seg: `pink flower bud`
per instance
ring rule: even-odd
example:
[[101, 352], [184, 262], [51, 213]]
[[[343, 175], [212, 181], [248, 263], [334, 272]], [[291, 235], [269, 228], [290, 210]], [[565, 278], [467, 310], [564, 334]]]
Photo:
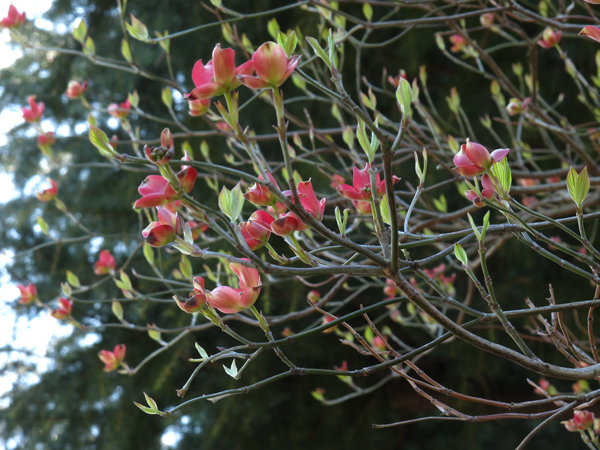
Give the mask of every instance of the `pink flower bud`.
[[314, 217], [317, 221], [321, 221], [323, 217], [325, 208], [326, 199], [324, 198], [319, 201], [316, 197], [313, 189], [311, 180], [307, 181], [303, 181], [299, 182], [297, 188], [301, 203], [305, 210]]
[[21, 26], [26, 20], [26, 13], [19, 13], [17, 9], [11, 4], [9, 7], [8, 13], [6, 17], [0, 20], [0, 27], [5, 28], [15, 28]]
[[169, 210], [161, 206], [157, 206], [158, 221], [152, 222], [142, 231], [142, 235], [146, 240], [149, 245], [156, 247], [164, 246], [174, 241], [177, 236], [181, 235], [182, 231], [183, 221], [179, 215], [179, 214], [170, 212]]
[[334, 366], [334, 370], [339, 371], [346, 372], [350, 369], [348, 369], [348, 365], [346, 360], [343, 360], [343, 361], [340, 367], [336, 366]]
[[574, 417], [568, 421], [560, 422], [565, 425], [565, 428], [569, 431], [576, 432], [583, 431], [590, 428], [594, 425], [594, 415], [592, 412], [583, 410], [575, 410], [574, 413]]
[[66, 298], [60, 298], [58, 308], [51, 311], [51, 316], [59, 320], [63, 320], [71, 316], [73, 304], [73, 302]]
[[94, 273], [97, 275], [103, 275], [110, 274], [114, 272], [116, 268], [116, 263], [114, 258], [110, 251], [106, 250], [101, 250], [98, 261], [94, 265]]
[[131, 104], [128, 97], [125, 102], [119, 104], [115, 103], [110, 104], [107, 109], [109, 114], [113, 117], [118, 119], [122, 119], [126, 118], [129, 114], [131, 109]]
[[295, 232], [299, 228], [300, 222], [291, 212], [275, 220], [271, 224], [271, 228], [272, 232], [280, 236], [289, 236]]
[[[325, 325], [337, 319], [329, 316], [324, 316], [323, 315], [321, 324], [324, 325]], [[334, 326], [329, 328], [328, 328], [322, 331], [322, 333], [326, 333], [324, 334], [330, 333], [336, 330], [337, 329], [337, 325]]]
[[126, 347], [124, 344], [120, 344], [115, 347], [113, 351], [105, 350], [101, 350], [98, 354], [98, 356], [105, 365], [104, 370], [106, 372], [111, 372], [117, 369], [125, 358], [126, 351]]
[[543, 31], [542, 39], [538, 40], [538, 44], [544, 48], [550, 48], [558, 44], [561, 38], [561, 34], [562, 34], [560, 30], [555, 30], [549, 27], [548, 27]]
[[36, 192], [36, 196], [40, 202], [48, 202], [56, 198], [56, 197], [58, 193], [58, 187], [55, 181], [51, 179], [49, 179], [51, 186], [51, 187], [43, 190], [37, 193]]
[[[246, 200], [258, 206], [273, 206], [277, 203], [278, 199], [271, 191], [264, 186], [258, 184], [254, 184], [248, 191], [244, 196]], [[279, 186], [273, 176], [268, 172], [267, 175], [272, 184], [279, 190]], [[262, 176], [259, 175], [259, 179], [262, 180]]]
[[473, 177], [489, 170], [493, 164], [502, 160], [508, 153], [510, 149], [500, 149], [496, 150], [490, 154], [486, 148], [480, 144], [470, 142], [467, 138], [467, 144], [463, 144], [460, 151], [456, 155], [453, 162], [457, 166], [453, 170], [460, 175], [464, 177]]
[[289, 77], [296, 67], [300, 58], [299, 56], [294, 56], [288, 60], [284, 50], [276, 42], [267, 42], [259, 47], [253, 54], [252, 59], [257, 76], [244, 75], [240, 75], [239, 78], [245, 85], [253, 89], [277, 88]]
[[356, 209], [359, 214], [364, 215], [372, 215], [372, 209], [371, 204], [370, 202], [358, 201], [352, 200], [352, 204]]
[[82, 84], [77, 81], [72, 80], [68, 84], [67, 90], [65, 92], [66, 96], [70, 99], [77, 99], [81, 97], [87, 88], [87, 82], [83, 82]]
[[206, 296], [204, 286], [204, 279], [201, 277], [195, 277], [193, 282], [194, 284], [194, 290], [190, 294], [190, 296], [187, 301], [183, 302], [178, 300], [178, 299], [175, 295], [174, 298], [179, 308], [184, 311], [191, 314], [197, 312], [201, 310], [205, 307], [206, 303]]
[[371, 345], [378, 351], [386, 351], [387, 347], [385, 341], [378, 336], [374, 336]]
[[307, 298], [310, 302], [315, 303], [321, 298], [321, 294], [316, 290], [312, 290], [308, 292], [307, 297]]
[[250, 216], [248, 222], [243, 222], [239, 225], [242, 235], [251, 251], [257, 250], [263, 246], [268, 242], [271, 232], [271, 224], [275, 219], [268, 213], [266, 211], [258, 210]]
[[494, 21], [494, 14], [492, 13], [485, 13], [480, 16], [480, 21], [481, 25], [487, 28], [491, 27]]
[[37, 290], [36, 286], [32, 283], [27, 283], [29, 284], [26, 286], [18, 284], [17, 287], [19, 289], [20, 293], [19, 303], [25, 305], [33, 303], [37, 298]]
[[28, 98], [29, 108], [23, 107], [21, 109], [22, 114], [25, 121], [29, 123], [34, 122], [38, 122], [41, 118], [43, 114], [45, 107], [43, 102], [36, 103], [35, 100], [36, 96], [31, 94]]
[[188, 99], [189, 115], [196, 117], [201, 116], [209, 110], [211, 101], [208, 99]]
[[[342, 184], [336, 187], [339, 194], [346, 198], [356, 201], [369, 202], [372, 200], [371, 189], [370, 175], [369, 173], [370, 165], [368, 162], [364, 169], [360, 170], [355, 166], [353, 169], [353, 186]], [[385, 180], [381, 180], [378, 172], [376, 178], [377, 196], [380, 197], [386, 193]], [[393, 184], [397, 183], [400, 179], [393, 175]]]
[[55, 144], [55, 142], [54, 133], [50, 131], [50, 132], [45, 133], [38, 136], [38, 145], [41, 146], [46, 146], [50, 147]]
[[450, 49], [451, 52], [456, 53], [462, 50], [467, 44], [467, 40], [463, 37], [461, 35], [455, 34], [450, 36], [449, 40], [453, 45]]

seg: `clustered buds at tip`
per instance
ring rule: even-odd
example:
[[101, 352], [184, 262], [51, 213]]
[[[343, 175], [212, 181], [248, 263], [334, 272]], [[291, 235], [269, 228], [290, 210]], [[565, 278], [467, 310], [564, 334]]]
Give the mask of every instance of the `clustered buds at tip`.
[[461, 35], [455, 34], [449, 37], [450, 42], [453, 44], [451, 48], [450, 49], [451, 52], [456, 53], [462, 50], [467, 44], [467, 40], [463, 37]]
[[253, 89], [276, 88], [283, 84], [295, 69], [301, 57], [297, 56], [288, 59], [284, 50], [280, 45], [274, 42], [267, 42], [262, 45], [253, 53], [252, 60], [256, 76], [252, 76], [249, 74], [242, 74], [238, 77], [245, 85]]
[[544, 48], [550, 48], [557, 44], [560, 40], [562, 34], [560, 30], [555, 30], [549, 27], [544, 30], [542, 37], [538, 42], [538, 46], [539, 45]]
[[48, 202], [56, 198], [56, 197], [58, 193], [58, 188], [57, 184], [54, 180], [50, 179], [49, 180], [51, 187], [43, 190], [37, 193], [36, 194], [37, 199], [42, 202]]
[[104, 275], [115, 272], [116, 267], [116, 263], [114, 258], [110, 251], [106, 250], [101, 250], [98, 261], [94, 265], [93, 270], [96, 275]]
[[[369, 173], [370, 165], [368, 162], [364, 169], [360, 170], [355, 166], [353, 170], [353, 186], [342, 184], [336, 187], [339, 194], [348, 199], [361, 202], [369, 202], [372, 200], [370, 175]], [[385, 180], [381, 180], [378, 172], [376, 178], [376, 182], [377, 196], [380, 197], [386, 193]], [[400, 179], [394, 176], [393, 181], [394, 185]]]
[[58, 308], [52, 310], [51, 316], [59, 320], [63, 320], [69, 318], [72, 312], [73, 302], [66, 298], [60, 298], [58, 302], [59, 302]]
[[146, 159], [157, 165], [164, 165], [171, 161], [175, 152], [173, 136], [169, 128], [165, 128], [161, 134], [161, 146], [157, 147], [150, 147], [147, 145], [144, 146], [144, 152]]
[[115, 346], [113, 351], [105, 350], [101, 350], [98, 354], [98, 356], [105, 365], [104, 370], [106, 372], [111, 372], [117, 369], [122, 363], [125, 358], [126, 351], [126, 347], [123, 343]]
[[483, 197], [486, 199], [493, 199], [495, 191], [491, 177], [487, 174], [482, 175], [482, 183], [483, 189], [481, 192], [481, 198], [475, 191], [469, 190], [464, 193], [467, 199], [472, 201], [475, 206], [479, 207], [483, 207], [484, 205], [482, 198]]
[[[138, 192], [142, 195], [142, 198], [137, 200], [134, 205], [136, 209], [159, 206], [172, 202], [178, 199], [179, 195], [167, 180], [159, 175], [149, 175], [138, 188]], [[197, 172], [193, 167], [187, 166], [182, 166], [182, 170], [176, 174], [179, 181], [179, 186], [182, 192], [189, 193], [193, 187], [197, 176]], [[190, 161], [189, 156], [186, 151], [183, 161]]]
[[28, 283], [28, 285], [26, 286], [18, 284], [17, 287], [19, 289], [20, 293], [19, 303], [25, 305], [33, 303], [37, 298], [37, 287], [32, 283]]
[[509, 149], [497, 149], [490, 154], [488, 150], [481, 144], [471, 142], [467, 138], [467, 143], [462, 145], [460, 150], [455, 156], [453, 161], [456, 166], [453, 170], [460, 175], [464, 177], [473, 177], [479, 175], [488, 171], [494, 163], [501, 161], [509, 152]]
[[109, 114], [113, 117], [118, 119], [122, 119], [126, 118], [129, 114], [131, 109], [131, 104], [129, 98], [124, 102], [119, 104], [115, 103], [110, 104], [107, 109]]
[[82, 83], [73, 80], [68, 83], [67, 89], [65, 92], [66, 96], [70, 99], [77, 99], [81, 97], [87, 88], [87, 81]]
[[21, 109], [22, 114], [25, 121], [30, 123], [33, 122], [38, 122], [41, 118], [43, 114], [45, 107], [43, 102], [36, 103], [35, 100], [36, 96], [31, 94], [28, 98], [29, 108], [23, 107]]
[[26, 13], [19, 13], [17, 9], [11, 4], [9, 8], [7, 16], [0, 20], [0, 27], [5, 28], [16, 28], [20, 26], [25, 23], [26, 19]]

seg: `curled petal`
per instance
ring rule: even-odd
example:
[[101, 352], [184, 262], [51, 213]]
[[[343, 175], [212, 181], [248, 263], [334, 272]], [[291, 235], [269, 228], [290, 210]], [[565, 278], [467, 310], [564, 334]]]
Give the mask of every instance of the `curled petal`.
[[212, 82], [212, 78], [214, 74], [213, 66], [211, 61], [206, 65], [203, 64], [202, 60], [198, 60], [195, 64], [192, 71], [192, 79], [196, 87], [198, 87]]
[[233, 271], [239, 278], [239, 285], [241, 289], [245, 289], [249, 287], [257, 287], [261, 286], [261, 281], [260, 276], [258, 270], [250, 267], [235, 263], [231, 263], [230, 267]]
[[497, 149], [492, 152], [490, 156], [491, 156], [493, 163], [495, 163], [499, 162], [509, 153], [510, 149]]
[[590, 25], [589, 25], [585, 27], [580, 31], [579, 35], [584, 36], [586, 36], [598, 42], [600, 42], [600, 28]]

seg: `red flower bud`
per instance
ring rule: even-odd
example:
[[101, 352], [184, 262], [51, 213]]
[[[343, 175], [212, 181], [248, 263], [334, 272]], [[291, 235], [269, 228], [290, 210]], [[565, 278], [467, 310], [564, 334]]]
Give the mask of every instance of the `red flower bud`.
[[26, 20], [26, 13], [19, 13], [17, 9], [11, 4], [9, 7], [8, 13], [6, 17], [0, 20], [0, 27], [5, 28], [15, 28], [21, 26]]
[[[247, 200], [254, 204], [258, 206], [273, 206], [277, 203], [278, 199], [271, 191], [264, 186], [258, 184], [254, 184], [248, 191], [244, 196]], [[267, 176], [275, 188], [279, 190], [279, 186], [273, 176], [269, 173], [267, 173]], [[259, 174], [259, 179], [264, 179]]]
[[98, 261], [94, 265], [94, 273], [97, 275], [104, 275], [109, 274], [114, 272], [116, 268], [116, 264], [115, 260], [110, 251], [106, 250], [101, 250]]
[[87, 82], [83, 82], [81, 85], [78, 81], [71, 80], [68, 84], [67, 90], [65, 92], [66, 96], [70, 99], [77, 99], [81, 97], [87, 88]]
[[483, 173], [490, 169], [493, 164], [502, 160], [508, 153], [510, 149], [499, 149], [494, 151], [490, 154], [488, 150], [481, 144], [470, 142], [467, 138], [467, 144], [463, 144], [460, 151], [456, 155], [453, 162], [457, 166], [453, 171], [464, 177], [472, 177]]
[[73, 302], [66, 298], [60, 298], [58, 308], [51, 311], [51, 316], [59, 320], [63, 320], [71, 316], [73, 304]]
[[247, 86], [253, 89], [276, 88], [282, 84], [289, 77], [296, 67], [300, 58], [299, 56], [294, 56], [288, 60], [284, 50], [276, 42], [267, 42], [259, 47], [253, 54], [252, 59], [257, 76], [243, 75], [239, 76], [240, 80]]
[[19, 289], [20, 293], [19, 303], [26, 305], [34, 302], [37, 298], [37, 290], [36, 286], [32, 283], [27, 283], [29, 284], [26, 286], [18, 284], [17, 287]]
[[158, 221], [152, 222], [142, 231], [142, 235], [146, 240], [149, 245], [156, 247], [164, 246], [174, 241], [176, 236], [180, 235], [183, 223], [183, 221], [177, 213], [173, 213], [161, 206], [157, 206], [158, 216]]
[[107, 109], [109, 114], [113, 117], [118, 119], [122, 119], [126, 118], [129, 114], [131, 109], [131, 105], [128, 97], [126, 101], [120, 104], [114, 103], [110, 104]]
[[557, 44], [560, 41], [562, 32], [560, 30], [556, 30], [556, 31], [549, 27], [548, 27], [543, 31], [542, 39], [538, 40], [538, 44], [544, 48], [550, 48]]
[[[336, 188], [339, 194], [346, 198], [357, 201], [370, 202], [372, 198], [371, 193], [371, 186], [369, 170], [371, 165], [367, 163], [364, 169], [360, 170], [355, 166], [353, 169], [353, 186], [342, 184]], [[376, 178], [377, 196], [380, 197], [386, 193], [385, 180], [381, 180], [378, 172]], [[393, 175], [393, 184], [397, 183], [400, 179]]]
[[208, 99], [188, 99], [189, 115], [196, 117], [200, 116], [204, 114], [209, 110], [211, 101]]
[[104, 371], [109, 372], [116, 370], [120, 366], [122, 362], [125, 358], [126, 351], [126, 347], [124, 344], [120, 344], [115, 347], [113, 351], [105, 350], [101, 350], [98, 354], [101, 361], [105, 364]]
[[56, 198], [56, 197], [58, 193], [58, 187], [55, 181], [51, 179], [48, 181], [50, 181], [51, 187], [36, 193], [36, 196], [40, 202], [48, 202]]
[[36, 96], [31, 94], [28, 98], [28, 101], [30, 108], [22, 107], [21, 110], [24, 120], [29, 123], [34, 122], [38, 122], [41, 118], [43, 114], [45, 107], [43, 102], [36, 103], [35, 100]]

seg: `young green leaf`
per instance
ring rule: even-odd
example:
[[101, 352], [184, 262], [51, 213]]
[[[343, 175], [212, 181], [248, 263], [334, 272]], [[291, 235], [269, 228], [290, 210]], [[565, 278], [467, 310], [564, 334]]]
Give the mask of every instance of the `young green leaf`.
[[464, 249], [460, 244], [456, 243], [454, 245], [454, 252], [457, 259], [464, 265], [468, 265], [468, 258], [466, 253]]
[[357, 137], [362, 148], [367, 156], [370, 164], [374, 160], [375, 151], [372, 149], [371, 144], [368, 139], [366, 131], [365, 124], [362, 119], [358, 118], [359, 125], [357, 129]]
[[125, 24], [128, 32], [134, 38], [143, 42], [149, 41], [149, 36], [148, 32], [147, 27], [132, 14], [131, 13], [131, 18], [132, 24], [127, 23]]
[[332, 65], [331, 61], [329, 57], [325, 52], [316, 39], [312, 37], [306, 37], [306, 39], [309, 44], [313, 49], [316, 55], [320, 57], [325, 63], [331, 71]]
[[115, 300], [112, 303], [111, 309], [113, 313], [117, 318], [120, 321], [124, 320], [123, 319], [123, 308], [120, 302], [119, 302]]
[[37, 223], [40, 228], [42, 232], [42, 233], [47, 235], [49, 231], [49, 227], [46, 221], [40, 216], [38, 216], [37, 219]]
[[84, 41], [87, 35], [87, 27], [85, 22], [82, 18], [82, 20], [80, 20], [77, 26], [73, 31], [73, 37], [78, 41], [83, 44]]
[[173, 99], [171, 89], [167, 87], [162, 90], [161, 94], [161, 98], [163, 102], [167, 108], [171, 108], [173, 103]]
[[267, 24], [267, 30], [270, 36], [276, 41], [278, 37], [278, 33], [280, 32], [280, 27], [276, 19], [277, 18], [272, 18]]
[[476, 226], [472, 217], [470, 213], [468, 213], [468, 218], [474, 232], [478, 241], [481, 242], [482, 242], [482, 235], [479, 231], [477, 226]]
[[579, 175], [572, 166], [567, 176], [567, 188], [571, 197], [576, 204], [579, 211], [581, 211], [583, 203], [589, 191], [590, 183], [586, 165]]
[[411, 107], [412, 97], [412, 89], [410, 83], [406, 80], [400, 76], [399, 84], [396, 93], [396, 97], [400, 105], [401, 110], [404, 118], [410, 117], [412, 113]]
[[368, 3], [364, 3], [363, 6], [363, 14], [367, 20], [367, 21], [371, 22], [371, 21], [373, 17], [373, 10], [372, 6]]
[[117, 154], [110, 144], [110, 142], [106, 134], [100, 129], [90, 125], [89, 137], [90, 141], [100, 152], [103, 156], [108, 157], [113, 156]]
[[134, 60], [133, 59], [130, 47], [126, 39], [122, 40], [121, 51], [123, 57], [127, 62], [131, 62]]
[[391, 225], [391, 214], [387, 197], [387, 194], [383, 194], [385, 195], [380, 199], [380, 209], [382, 217], [383, 220], [386, 224]]
[[67, 270], [66, 275], [68, 283], [73, 287], [78, 288], [81, 286], [78, 278], [74, 273], [69, 270]]

